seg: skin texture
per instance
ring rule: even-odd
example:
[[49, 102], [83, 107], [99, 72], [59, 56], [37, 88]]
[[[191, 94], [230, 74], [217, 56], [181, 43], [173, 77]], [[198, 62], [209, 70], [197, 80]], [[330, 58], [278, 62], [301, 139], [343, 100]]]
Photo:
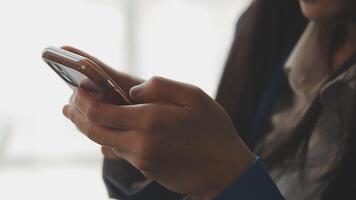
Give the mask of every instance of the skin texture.
[[[122, 87], [129, 92], [130, 96], [137, 104], [129, 106], [125, 106], [105, 104], [82, 88], [77, 89], [72, 98], [71, 103], [63, 108], [64, 115], [68, 118], [90, 139], [99, 144], [104, 146], [103, 151], [108, 156], [113, 158], [117, 156], [126, 160], [142, 172], [146, 177], [157, 181], [166, 187], [176, 192], [197, 196], [206, 199], [211, 199], [229, 185], [253, 163], [255, 157], [240, 139], [227, 113], [212, 99], [200, 89], [194, 86], [170, 80], [160, 77], [154, 77], [145, 82], [114, 71], [115, 80], [119, 82], [127, 82]], [[87, 55], [80, 51], [66, 47], [66, 49], [76, 53]]]

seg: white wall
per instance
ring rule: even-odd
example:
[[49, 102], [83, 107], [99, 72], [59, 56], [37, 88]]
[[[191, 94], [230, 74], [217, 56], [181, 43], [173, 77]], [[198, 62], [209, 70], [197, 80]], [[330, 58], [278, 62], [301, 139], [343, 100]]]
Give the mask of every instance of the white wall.
[[135, 57], [136, 59], [133, 65], [135, 72], [146, 78], [156, 75], [162, 75], [171, 78], [195, 84], [201, 87], [209, 94], [214, 96], [231, 41], [233, 35], [234, 27], [238, 15], [246, 6], [248, 0], [198, 0], [194, 1], [190, 0], [138, 0], [138, 9], [136, 9], [136, 16], [135, 21], [138, 26], [136, 30]]

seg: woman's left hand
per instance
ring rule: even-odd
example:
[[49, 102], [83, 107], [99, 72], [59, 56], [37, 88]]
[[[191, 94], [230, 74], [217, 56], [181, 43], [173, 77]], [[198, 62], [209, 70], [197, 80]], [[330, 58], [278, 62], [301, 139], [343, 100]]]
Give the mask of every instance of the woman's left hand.
[[76, 89], [73, 101], [63, 109], [64, 115], [73, 121], [86, 136], [98, 144], [109, 147], [120, 157], [128, 161], [138, 169], [147, 177], [157, 181], [166, 187], [176, 192], [202, 197], [204, 199], [211, 199], [228, 186], [248, 168], [256, 158], [241, 140], [235, 129], [231, 120], [222, 107], [200, 89], [194, 86], [169, 80], [159, 77], [154, 78], [130, 89], [130, 96], [138, 104], [125, 106], [106, 104], [94, 98], [81, 88]]

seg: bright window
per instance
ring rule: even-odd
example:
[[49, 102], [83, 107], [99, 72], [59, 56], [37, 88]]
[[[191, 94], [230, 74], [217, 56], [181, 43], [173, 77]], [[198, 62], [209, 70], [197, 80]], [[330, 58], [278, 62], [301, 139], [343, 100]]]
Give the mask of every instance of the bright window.
[[72, 124], [62, 116], [61, 109], [71, 96], [71, 91], [40, 59], [41, 50], [48, 45], [58, 46], [69, 44], [90, 52], [116, 68], [146, 78], [155, 75], [160, 75], [198, 85], [211, 95], [215, 94], [219, 78], [231, 41], [236, 20], [240, 12], [246, 7], [248, 0], [74, 0], [20, 0], [8, 1], [2, 0], [0, 4], [0, 54], [2, 75], [0, 79], [1, 102], [0, 111], [0, 199], [34, 199], [38, 200], [51, 199], [107, 199], [105, 187], [101, 179], [101, 154], [98, 146], [91, 142], [77, 131]]

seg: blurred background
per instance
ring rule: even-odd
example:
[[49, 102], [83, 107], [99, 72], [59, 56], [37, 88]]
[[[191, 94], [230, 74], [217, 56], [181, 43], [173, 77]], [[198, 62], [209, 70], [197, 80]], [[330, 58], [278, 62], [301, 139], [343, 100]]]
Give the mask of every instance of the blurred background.
[[42, 49], [49, 45], [59, 46], [66, 45], [75, 46], [91, 53], [117, 69], [145, 78], [158, 75], [194, 84], [204, 89], [209, 95], [214, 96], [222, 69], [231, 43], [236, 22], [238, 17], [248, 4], [250, 0], [0, 0], [0, 57], [1, 61], [0, 96], [0, 199], [8, 200], [31, 199], [41, 200], [48, 199], [108, 199], [101, 177], [101, 155], [99, 146], [91, 142], [79, 133], [62, 115], [61, 108], [67, 103], [72, 91], [40, 59]]

